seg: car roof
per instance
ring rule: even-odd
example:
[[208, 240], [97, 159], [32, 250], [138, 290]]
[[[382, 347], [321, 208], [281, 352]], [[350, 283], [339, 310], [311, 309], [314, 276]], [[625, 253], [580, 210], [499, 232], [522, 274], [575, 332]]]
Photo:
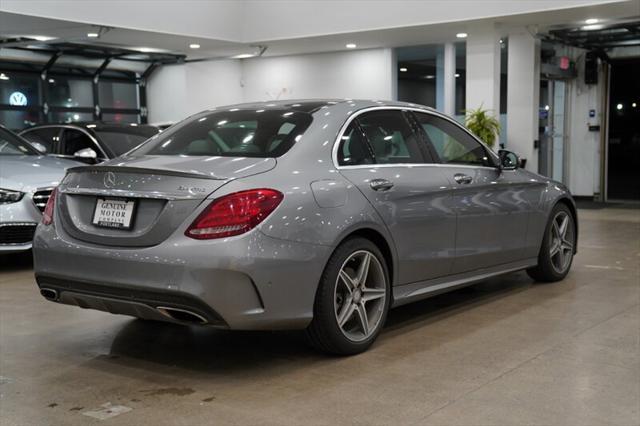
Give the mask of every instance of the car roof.
[[135, 128], [147, 130], [159, 130], [156, 126], [146, 124], [128, 123], [102, 122], [94, 121], [86, 121], [82, 122], [62, 123], [45, 123], [33, 126], [24, 130], [29, 130], [47, 127], [73, 127], [83, 129], [89, 129], [95, 131], [117, 131], [119, 130]]
[[282, 100], [269, 101], [246, 103], [224, 106], [210, 109], [209, 112], [236, 109], [264, 109], [273, 108], [284, 109], [309, 113], [313, 114], [322, 109], [331, 108], [335, 106], [348, 106], [355, 110], [372, 107], [382, 107], [386, 106], [393, 107], [398, 107], [415, 108], [427, 110], [432, 110], [434, 109], [423, 105], [405, 102], [382, 100], [354, 99], [347, 98], [343, 99], [328, 99], [304, 99]]

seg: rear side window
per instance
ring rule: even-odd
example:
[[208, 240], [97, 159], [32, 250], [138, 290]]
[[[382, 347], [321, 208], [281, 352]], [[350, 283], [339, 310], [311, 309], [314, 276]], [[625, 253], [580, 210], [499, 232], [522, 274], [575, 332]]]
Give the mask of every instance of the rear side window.
[[106, 148], [112, 152], [115, 156], [119, 156], [141, 144], [152, 135], [146, 136], [146, 135], [127, 133], [119, 131], [96, 131], [95, 133]]
[[244, 157], [279, 157], [289, 150], [300, 138], [312, 121], [311, 115], [304, 112], [281, 109], [271, 109], [267, 110], [240, 110], [203, 113], [172, 127], [163, 133], [151, 139], [133, 152], [134, 154], [163, 155], [213, 156]]
[[353, 165], [372, 164], [374, 161], [371, 150], [367, 142], [363, 133], [358, 126], [356, 121], [352, 121], [343, 134], [340, 143], [338, 153], [338, 161], [339, 165]]
[[372, 149], [376, 164], [392, 164], [423, 163], [427, 162], [424, 154], [420, 147], [417, 137], [409, 125], [402, 112], [398, 110], [382, 110], [365, 113], [357, 119]]

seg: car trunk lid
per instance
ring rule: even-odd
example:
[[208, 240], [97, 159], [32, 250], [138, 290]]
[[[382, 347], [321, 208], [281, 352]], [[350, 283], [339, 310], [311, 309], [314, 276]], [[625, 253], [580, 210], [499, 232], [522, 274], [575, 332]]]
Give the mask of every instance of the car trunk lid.
[[[271, 158], [223, 157], [146, 156], [142, 157], [124, 157], [96, 166], [71, 168], [59, 188], [60, 195], [57, 210], [60, 222], [65, 231], [75, 239], [106, 246], [151, 246], [161, 243], [182, 224], [207, 197], [229, 181], [268, 171], [275, 167], [276, 160]], [[133, 201], [134, 205], [129, 229], [102, 227], [93, 223], [98, 200], [124, 200]]]

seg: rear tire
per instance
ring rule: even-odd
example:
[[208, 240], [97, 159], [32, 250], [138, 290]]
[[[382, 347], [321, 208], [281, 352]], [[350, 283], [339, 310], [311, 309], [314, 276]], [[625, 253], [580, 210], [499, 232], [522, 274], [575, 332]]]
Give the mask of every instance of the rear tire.
[[314, 317], [306, 332], [307, 338], [313, 346], [324, 352], [340, 355], [353, 355], [367, 350], [376, 339], [385, 322], [390, 301], [390, 283], [388, 270], [382, 254], [375, 244], [365, 238], [357, 237], [346, 241], [337, 248], [330, 258], [321, 277], [314, 306]]
[[576, 235], [576, 229], [575, 220], [569, 208], [564, 203], [559, 203], [552, 210], [545, 232], [538, 258], [538, 265], [527, 270], [528, 275], [536, 281], [547, 282], [555, 282], [564, 279], [570, 270], [575, 249]]

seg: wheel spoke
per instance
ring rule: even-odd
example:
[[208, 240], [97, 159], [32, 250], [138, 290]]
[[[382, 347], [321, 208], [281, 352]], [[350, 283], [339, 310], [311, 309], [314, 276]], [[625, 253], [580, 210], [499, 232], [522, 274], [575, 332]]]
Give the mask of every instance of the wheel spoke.
[[560, 250], [561, 249], [561, 245], [560, 242], [555, 242], [557, 243], [554, 243], [550, 250], [550, 257], [554, 257]]
[[342, 309], [338, 316], [338, 325], [342, 328], [346, 322], [350, 319], [353, 314], [355, 310], [355, 306], [350, 297], [343, 305]]
[[367, 302], [385, 297], [386, 291], [385, 289], [371, 288], [363, 288], [362, 291], [363, 294], [362, 299], [365, 303]]
[[559, 231], [559, 236], [561, 239], [565, 239], [568, 228], [569, 218], [567, 215], [565, 215], [561, 217], [561, 223], [560, 223], [558, 231]]
[[562, 248], [569, 251], [573, 251], [573, 244], [570, 242], [566, 240], [563, 240], [561, 246], [562, 244]]
[[358, 304], [356, 309], [357, 309], [358, 316], [362, 330], [364, 335], [367, 336], [369, 335], [369, 326], [367, 313], [364, 304]]
[[344, 269], [340, 271], [339, 275], [342, 280], [345, 284], [349, 292], [350, 295], [355, 288], [357, 287], [353, 279], [348, 275]]
[[364, 286], [367, 278], [370, 265], [371, 253], [365, 252], [362, 259], [357, 272], [357, 280], [358, 284]]
[[561, 237], [559, 226], [556, 220], [554, 219], [553, 223], [552, 232], [552, 236], [556, 238], [560, 239]]

